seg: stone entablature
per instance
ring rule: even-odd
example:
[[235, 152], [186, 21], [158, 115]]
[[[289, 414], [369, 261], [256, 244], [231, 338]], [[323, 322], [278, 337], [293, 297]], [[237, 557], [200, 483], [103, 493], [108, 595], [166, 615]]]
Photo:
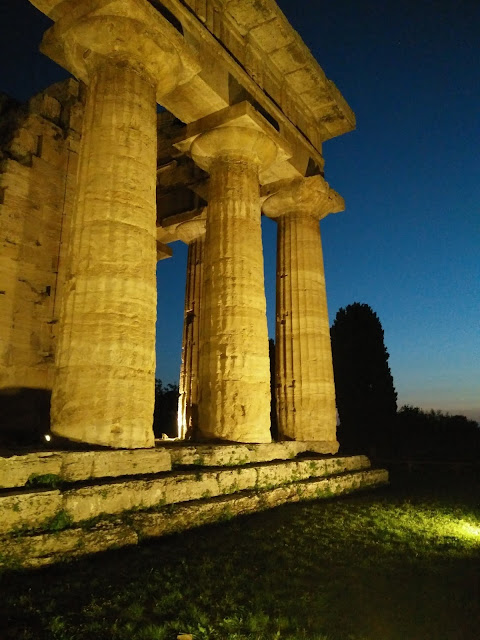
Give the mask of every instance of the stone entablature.
[[[321, 142], [352, 130], [355, 125], [355, 116], [332, 81], [328, 80], [315, 59], [273, 0], [261, 0], [254, 2], [247, 0], [185, 0], [187, 4], [215, 37], [219, 39], [255, 82], [264, 92], [275, 112], [279, 107], [284, 115], [318, 148]], [[167, 0], [164, 4], [174, 6], [173, 0]]]
[[[352, 130], [355, 126], [354, 114], [334, 84], [330, 81], [273, 0], [260, 0], [254, 3], [249, 0], [192, 0], [182, 3], [177, 0], [111, 0], [96, 7], [95, 3], [82, 3], [97, 15], [141, 16], [140, 22], [151, 19], [187, 67], [178, 76], [178, 87], [162, 95], [161, 104], [184, 123], [190, 123], [243, 100], [249, 100], [280, 132], [294, 151], [287, 173], [277, 179], [304, 175], [309, 165], [323, 172], [322, 141]], [[78, 0], [34, 0], [33, 4], [60, 24], [68, 25], [79, 17]], [[44, 52], [80, 77], [84, 76], [84, 61], [81, 55], [73, 70], [71, 60], [51, 42], [64, 28], [53, 27], [47, 34], [42, 45]], [[86, 45], [83, 52], [92, 50]]]

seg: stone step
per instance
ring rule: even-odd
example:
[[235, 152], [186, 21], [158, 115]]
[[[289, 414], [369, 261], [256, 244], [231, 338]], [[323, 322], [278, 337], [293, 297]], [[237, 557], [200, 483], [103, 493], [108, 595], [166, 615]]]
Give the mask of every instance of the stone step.
[[154, 449], [97, 451], [38, 452], [15, 456], [5, 457], [0, 457], [0, 489], [34, 485], [43, 481], [76, 482], [93, 479], [131, 475], [141, 475], [154, 474], [171, 470], [172, 466], [170, 453], [164, 448], [159, 447]]
[[7, 491], [0, 494], [0, 534], [5, 534], [22, 528], [39, 529], [62, 517], [73, 523], [77, 523], [104, 515], [109, 516], [136, 509], [150, 509], [165, 505], [226, 495], [249, 490], [261, 491], [301, 481], [368, 469], [371, 464], [366, 456], [350, 456], [325, 458], [311, 457], [273, 462], [263, 462], [233, 467], [214, 468], [202, 467], [195, 470], [173, 471], [153, 478], [129, 479], [91, 484], [84, 486], [51, 490], [39, 489], [35, 490]]
[[172, 461], [172, 465], [177, 467], [190, 466], [209, 466], [218, 467], [235, 466], [280, 460], [288, 460], [306, 452], [323, 455], [336, 453], [336, 447], [332, 450], [332, 443], [320, 441], [314, 442], [292, 441], [284, 441], [265, 444], [238, 444], [206, 445], [179, 445], [175, 443], [166, 446]]
[[322, 454], [335, 453], [331, 448], [331, 443], [315, 442], [299, 442], [293, 441], [264, 444], [201, 445], [159, 444], [155, 449], [92, 451], [45, 451], [7, 457], [0, 457], [0, 489], [35, 485], [44, 480], [71, 483], [103, 478], [156, 474], [169, 471], [174, 467], [195, 466], [226, 467], [280, 460], [288, 460], [306, 452]]
[[256, 491], [245, 491], [229, 495], [190, 501], [168, 507], [161, 507], [154, 511], [130, 512], [125, 516], [102, 522], [90, 527], [73, 527], [60, 531], [26, 535], [0, 540], [0, 566], [9, 568], [45, 566], [66, 559], [124, 546], [135, 545], [142, 539], [155, 537], [215, 522], [301, 500], [324, 499], [358, 490], [377, 487], [388, 483], [388, 471], [367, 469], [360, 471], [298, 481], [278, 487]]

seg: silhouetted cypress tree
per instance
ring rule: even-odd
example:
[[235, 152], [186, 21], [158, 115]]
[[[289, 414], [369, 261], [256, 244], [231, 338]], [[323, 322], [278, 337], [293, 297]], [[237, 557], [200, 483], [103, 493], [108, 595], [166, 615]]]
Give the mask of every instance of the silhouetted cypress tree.
[[270, 430], [272, 438], [275, 442], [278, 438], [278, 425], [276, 409], [276, 400], [275, 369], [276, 369], [275, 362], [275, 342], [270, 337], [269, 342], [270, 375], [271, 404], [271, 410], [270, 414], [271, 418], [271, 425]]
[[177, 418], [179, 389], [177, 385], [170, 383], [165, 387], [160, 379], [155, 379], [155, 404], [153, 420], [153, 426], [155, 437], [159, 438], [164, 434], [170, 437], [174, 437], [178, 436]]
[[342, 451], [367, 452], [371, 455], [386, 451], [395, 420], [397, 407], [397, 396], [388, 362], [389, 355], [384, 344], [384, 333], [379, 318], [369, 305], [356, 302], [338, 311], [331, 329], [332, 352], [336, 392], [336, 399], [340, 422], [338, 437]]

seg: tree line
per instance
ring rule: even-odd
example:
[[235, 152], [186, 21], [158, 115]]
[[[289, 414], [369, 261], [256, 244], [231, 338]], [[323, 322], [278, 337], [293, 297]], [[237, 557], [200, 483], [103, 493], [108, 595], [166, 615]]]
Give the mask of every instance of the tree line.
[[356, 302], [338, 311], [331, 329], [332, 352], [339, 423], [338, 430], [338, 440], [344, 453], [366, 452], [372, 457], [388, 458], [402, 460], [448, 462], [453, 461], [480, 462], [480, 429], [478, 423], [460, 415], [450, 415], [437, 410], [426, 411], [417, 407], [403, 406], [397, 411], [397, 395], [388, 361], [389, 355], [384, 342], [384, 332], [378, 316], [368, 305]]

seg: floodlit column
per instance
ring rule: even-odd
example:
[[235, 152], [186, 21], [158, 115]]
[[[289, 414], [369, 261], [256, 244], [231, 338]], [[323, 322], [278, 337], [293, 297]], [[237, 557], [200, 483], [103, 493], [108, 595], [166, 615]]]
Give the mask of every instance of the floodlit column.
[[198, 429], [198, 400], [199, 353], [201, 326], [204, 251], [205, 237], [205, 220], [193, 220], [180, 224], [176, 230], [176, 236], [188, 245], [188, 249], [182, 346], [182, 356], [180, 372], [178, 414], [178, 437], [184, 439], [194, 439]]
[[305, 441], [321, 441], [325, 443], [325, 452], [335, 452], [338, 448], [336, 437], [336, 418], [335, 395], [324, 270], [319, 220], [331, 212], [343, 210], [343, 199], [331, 189], [320, 175], [294, 182], [282, 188], [264, 202], [263, 209], [265, 214], [276, 219], [278, 224], [277, 243], [277, 299], [276, 322], [276, 393], [279, 433], [281, 438]]
[[[60, 321], [51, 411], [52, 433], [75, 441], [120, 448], [154, 447], [153, 427], [155, 354], [156, 286], [156, 103], [158, 97], [174, 88], [181, 74], [179, 56], [164, 35], [153, 8], [136, 2], [124, 3], [124, 7], [95, 1], [78, 5], [74, 14], [68, 10], [45, 35], [42, 49], [87, 83], [88, 87], [81, 144], [76, 199], [67, 254], [67, 272]], [[56, 11], [54, 18], [63, 12], [64, 2]]]
[[156, 160], [156, 105], [154, 84], [128, 66], [119, 66], [106, 61], [93, 71], [88, 91], [81, 148], [77, 200], [72, 226], [72, 241], [69, 247], [69, 265], [56, 359], [56, 371], [52, 399], [52, 432], [73, 440], [117, 447], [148, 447], [154, 444], [152, 425], [154, 395], [156, 292], [155, 272], [156, 258], [155, 166]]
[[205, 248], [204, 282], [203, 335], [201, 346], [199, 421], [200, 433], [203, 438], [242, 442], [270, 442], [270, 389], [268, 344], [259, 197], [259, 169], [269, 165], [276, 156], [276, 145], [264, 132], [255, 129], [237, 126], [224, 126], [199, 135], [192, 144], [191, 153], [194, 161], [210, 173]]

